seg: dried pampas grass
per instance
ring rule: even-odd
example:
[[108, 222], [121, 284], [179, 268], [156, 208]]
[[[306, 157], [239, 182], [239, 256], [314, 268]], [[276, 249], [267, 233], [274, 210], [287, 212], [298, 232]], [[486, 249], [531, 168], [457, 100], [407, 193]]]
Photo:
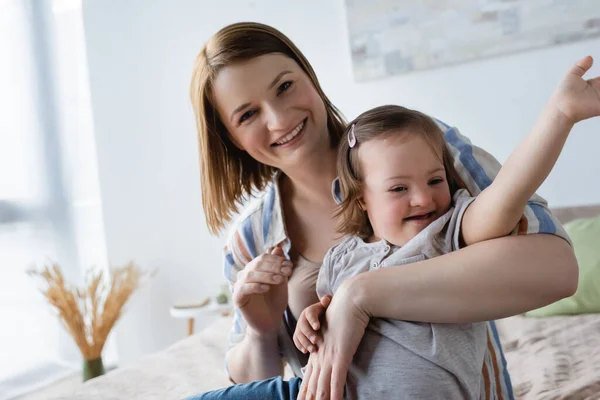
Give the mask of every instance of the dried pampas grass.
[[121, 315], [125, 304], [133, 293], [139, 286], [145, 274], [135, 263], [130, 262], [126, 266], [111, 268], [106, 278], [101, 270], [91, 270], [87, 273], [84, 287], [80, 288], [74, 287], [66, 282], [60, 268], [57, 264], [46, 265], [42, 270], [32, 269], [28, 271], [28, 275], [42, 278], [48, 286], [42, 293], [51, 305], [57, 310], [59, 318], [78, 346], [85, 360], [94, 360], [100, 358], [104, 345], [111, 330]]

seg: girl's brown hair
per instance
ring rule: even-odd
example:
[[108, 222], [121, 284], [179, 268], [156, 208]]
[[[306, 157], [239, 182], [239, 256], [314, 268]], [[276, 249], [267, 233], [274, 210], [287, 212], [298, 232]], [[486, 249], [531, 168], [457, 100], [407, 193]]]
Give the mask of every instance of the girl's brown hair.
[[327, 116], [327, 126], [332, 147], [337, 146], [345, 126], [343, 116], [324, 94], [313, 69], [302, 53], [287, 37], [277, 30], [269, 26], [257, 23], [246, 22], [229, 25], [219, 31], [206, 43], [197, 56], [193, 71], [190, 94], [197, 125], [200, 160], [202, 202], [207, 224], [211, 233], [218, 234], [238, 208], [241, 202], [256, 190], [263, 190], [273, 176], [275, 168], [258, 162], [245, 152], [237, 148], [230, 139], [228, 132], [219, 117], [212, 94], [213, 84], [220, 70], [230, 65], [243, 62], [262, 55], [277, 53], [282, 54], [294, 60], [309, 77], [325, 105]]
[[[373, 231], [366, 212], [361, 208], [359, 201], [362, 197], [363, 182], [364, 176], [361, 170], [358, 154], [358, 150], [362, 144], [375, 139], [380, 139], [387, 135], [419, 135], [425, 139], [442, 162], [445, 169], [451, 195], [460, 187], [464, 187], [453, 165], [453, 158], [448, 149], [442, 132], [435, 122], [425, 114], [399, 106], [389, 105], [375, 108], [363, 113], [348, 125], [338, 148], [337, 167], [342, 198], [343, 199], [337, 214], [342, 219], [337, 231], [343, 234], [360, 236], [364, 238], [372, 235]], [[353, 129], [356, 140], [356, 144], [351, 148], [348, 141], [348, 136]]]

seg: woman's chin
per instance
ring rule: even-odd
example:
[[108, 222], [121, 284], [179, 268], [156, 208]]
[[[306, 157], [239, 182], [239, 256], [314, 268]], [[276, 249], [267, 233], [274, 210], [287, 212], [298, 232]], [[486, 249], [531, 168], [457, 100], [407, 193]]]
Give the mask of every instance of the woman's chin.
[[326, 156], [327, 157], [334, 157], [335, 153], [328, 151], [328, 146], [322, 144], [311, 140], [304, 140], [292, 149], [289, 149], [284, 155], [280, 154], [285, 160], [287, 164], [292, 164], [302, 168], [306, 168], [308, 163], [322, 164]]

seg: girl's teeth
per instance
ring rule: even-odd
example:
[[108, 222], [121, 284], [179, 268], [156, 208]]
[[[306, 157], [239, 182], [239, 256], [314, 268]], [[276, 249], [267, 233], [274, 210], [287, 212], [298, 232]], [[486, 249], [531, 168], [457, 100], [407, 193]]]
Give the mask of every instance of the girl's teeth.
[[428, 219], [432, 214], [433, 213], [429, 213], [427, 214], [416, 216], [409, 217], [406, 219], [419, 219], [417, 220]]

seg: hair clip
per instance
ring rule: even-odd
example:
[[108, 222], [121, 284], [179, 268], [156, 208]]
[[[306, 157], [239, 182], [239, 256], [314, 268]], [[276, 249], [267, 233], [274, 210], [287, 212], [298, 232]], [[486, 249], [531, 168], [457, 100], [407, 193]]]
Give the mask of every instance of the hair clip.
[[352, 124], [350, 132], [348, 138], [348, 143], [350, 148], [352, 148], [356, 146], [357, 140], [355, 134], [355, 124]]

